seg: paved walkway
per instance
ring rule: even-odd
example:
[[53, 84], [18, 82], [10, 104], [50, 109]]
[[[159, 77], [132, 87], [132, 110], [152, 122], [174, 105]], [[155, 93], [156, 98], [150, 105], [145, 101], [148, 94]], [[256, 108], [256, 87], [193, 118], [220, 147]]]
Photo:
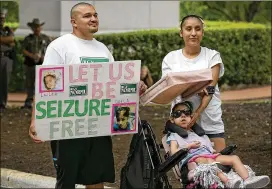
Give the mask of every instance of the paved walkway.
[[263, 86], [265, 87], [251, 88], [239, 90], [237, 90], [223, 91], [221, 94], [221, 99], [224, 101], [244, 100], [255, 99], [271, 98], [271, 86]]
[[[246, 100], [255, 99], [271, 98], [271, 86], [263, 86], [265, 87], [252, 88], [239, 90], [235, 90], [225, 91], [221, 92], [221, 98], [223, 102], [226, 101]], [[22, 106], [26, 97], [26, 94], [24, 93], [9, 93], [8, 98], [8, 105], [11, 106]]]

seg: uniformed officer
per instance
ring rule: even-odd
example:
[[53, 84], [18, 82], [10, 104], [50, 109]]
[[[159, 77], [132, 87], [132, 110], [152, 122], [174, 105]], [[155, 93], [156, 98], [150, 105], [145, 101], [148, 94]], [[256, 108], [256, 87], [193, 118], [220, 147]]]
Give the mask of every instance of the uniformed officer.
[[1, 55], [0, 72], [0, 112], [2, 112], [5, 108], [6, 110], [8, 91], [8, 85], [10, 76], [12, 71], [12, 67], [13, 61], [12, 59], [14, 47], [15, 46], [14, 37], [13, 31], [8, 27], [6, 26], [4, 27], [5, 20], [7, 15], [7, 10], [5, 9], [1, 9], [0, 12], [0, 42], [1, 46], [0, 51]]
[[25, 57], [25, 61], [24, 62], [25, 66], [26, 86], [27, 98], [26, 98], [24, 106], [21, 108], [32, 108], [33, 97], [35, 89], [35, 67], [36, 65], [40, 65], [42, 64], [46, 49], [50, 42], [51, 42], [50, 38], [46, 35], [41, 33], [42, 27], [44, 25], [44, 21], [42, 24], [38, 18], [34, 18], [32, 22], [27, 23], [27, 24], [31, 29], [34, 32], [26, 37], [25, 38], [23, 44], [23, 53]]

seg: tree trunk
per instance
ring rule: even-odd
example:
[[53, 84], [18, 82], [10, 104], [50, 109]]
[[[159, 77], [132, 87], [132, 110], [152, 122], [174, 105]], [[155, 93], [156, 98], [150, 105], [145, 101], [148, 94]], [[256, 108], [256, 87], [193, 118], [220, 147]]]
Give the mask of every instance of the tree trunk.
[[246, 16], [246, 20], [247, 22], [251, 22], [256, 14], [257, 12], [258, 14], [258, 10], [260, 6], [261, 1], [255, 1], [251, 3], [250, 3]]

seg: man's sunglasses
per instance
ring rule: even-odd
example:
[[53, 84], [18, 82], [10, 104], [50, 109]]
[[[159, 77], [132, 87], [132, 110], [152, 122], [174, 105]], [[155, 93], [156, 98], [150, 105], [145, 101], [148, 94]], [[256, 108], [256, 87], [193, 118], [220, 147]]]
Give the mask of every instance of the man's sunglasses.
[[186, 116], [190, 116], [191, 115], [191, 111], [189, 110], [179, 110], [172, 112], [171, 115], [173, 118], [179, 118], [182, 114], [182, 113]]

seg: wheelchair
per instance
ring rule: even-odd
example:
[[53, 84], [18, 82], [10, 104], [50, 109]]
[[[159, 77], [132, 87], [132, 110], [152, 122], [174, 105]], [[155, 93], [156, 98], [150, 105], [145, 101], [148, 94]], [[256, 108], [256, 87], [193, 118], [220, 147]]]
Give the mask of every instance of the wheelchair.
[[[187, 166], [179, 167], [179, 162], [188, 155], [188, 149], [185, 148], [180, 150], [174, 154], [170, 156], [169, 147], [166, 143], [167, 128], [164, 132], [165, 135], [162, 140], [162, 144], [158, 144], [156, 141], [156, 137], [150, 124], [145, 120], [138, 119], [138, 133], [134, 134], [131, 142], [126, 164], [121, 170], [120, 187], [122, 189], [146, 188], [163, 189], [171, 189], [172, 187], [169, 182], [167, 175], [167, 171], [173, 170], [177, 179], [181, 182], [181, 187], [185, 189], [190, 188], [200, 189], [204, 187], [199, 184], [192, 185], [192, 179], [187, 178], [189, 171]], [[149, 103], [162, 104], [168, 104], [179, 97], [185, 99], [199, 92], [204, 88], [208, 86], [212, 80], [212, 74], [211, 69], [203, 69], [205, 70], [200, 70], [188, 72], [169, 73], [149, 88], [145, 93], [140, 96], [140, 104], [145, 105]], [[230, 176], [235, 176], [235, 173], [230, 166], [225, 166], [218, 164], [215, 166]], [[230, 145], [219, 153], [223, 155], [230, 155], [238, 147], [235, 145]], [[160, 152], [164, 148], [165, 150], [164, 161]], [[253, 177], [255, 173], [248, 167], [246, 167]]]
[[[156, 141], [156, 137], [150, 124], [145, 120], [139, 120], [138, 129], [138, 133], [134, 134], [130, 145], [130, 149], [127, 160], [126, 165], [122, 168], [121, 173], [121, 178], [120, 189], [146, 188], [167, 189], [171, 189], [172, 187], [169, 182], [167, 175], [167, 171], [173, 170], [175, 174], [177, 179], [181, 182], [182, 188], [186, 188], [190, 183], [187, 176], [188, 172], [187, 166], [180, 168], [178, 166], [179, 162], [184, 158], [185, 158], [188, 152], [188, 149], [182, 149], [175, 153], [171, 157], [169, 151], [169, 147], [166, 143], [166, 134], [162, 140], [162, 144], [158, 144]], [[230, 154], [238, 147], [235, 145], [231, 145], [226, 148], [219, 153], [226, 155]], [[225, 172], [229, 171], [231, 167], [225, 166], [220, 166]], [[164, 161], [160, 151], [164, 148], [166, 152], [164, 156]], [[201, 188], [201, 186], [197, 186], [196, 188]]]

